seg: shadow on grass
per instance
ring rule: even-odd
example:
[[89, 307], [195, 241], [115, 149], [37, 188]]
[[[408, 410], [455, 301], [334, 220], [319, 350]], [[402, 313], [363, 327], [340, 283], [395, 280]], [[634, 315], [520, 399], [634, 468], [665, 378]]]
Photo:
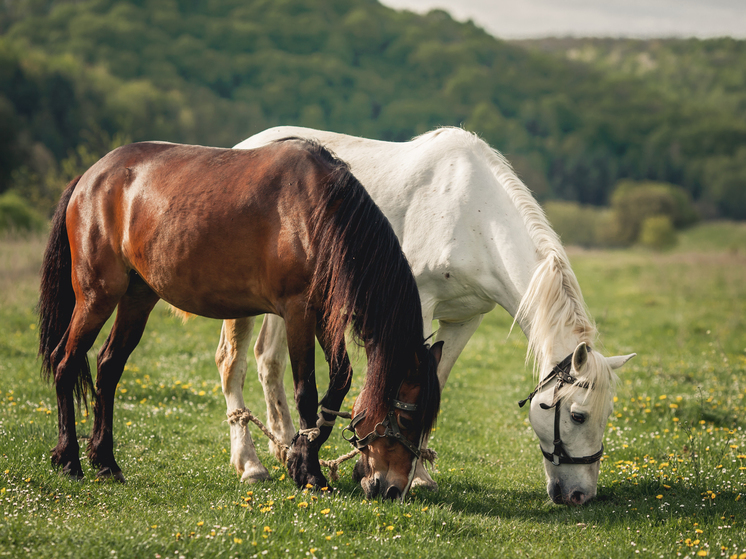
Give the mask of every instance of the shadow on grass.
[[[623, 485], [612, 487], [600, 487], [596, 498], [583, 507], [572, 507], [553, 504], [544, 490], [522, 490], [489, 494], [483, 484], [465, 479], [458, 479], [442, 485], [438, 494], [416, 489], [408, 499], [418, 501], [425, 505], [439, 506], [455, 512], [496, 518], [515, 519], [539, 523], [569, 525], [573, 526], [582, 524], [608, 526], [627, 525], [643, 522], [653, 525], [662, 525], [678, 517], [696, 517], [702, 524], [710, 521], [721, 523], [725, 517], [726, 523], [733, 520], [740, 504], [735, 500], [738, 494], [734, 492], [720, 493], [713, 500], [709, 494], [698, 489], [675, 485], [668, 491], [656, 482], [640, 482], [636, 485]], [[337, 490], [346, 495], [363, 497], [361, 487], [348, 478], [336, 482]]]

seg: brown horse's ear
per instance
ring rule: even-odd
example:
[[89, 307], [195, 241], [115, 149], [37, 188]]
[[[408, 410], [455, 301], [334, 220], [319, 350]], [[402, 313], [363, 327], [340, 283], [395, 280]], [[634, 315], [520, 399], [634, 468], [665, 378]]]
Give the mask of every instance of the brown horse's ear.
[[435, 358], [436, 362], [439, 364], [442, 357], [442, 352], [444, 341], [439, 341], [431, 346], [430, 351]]

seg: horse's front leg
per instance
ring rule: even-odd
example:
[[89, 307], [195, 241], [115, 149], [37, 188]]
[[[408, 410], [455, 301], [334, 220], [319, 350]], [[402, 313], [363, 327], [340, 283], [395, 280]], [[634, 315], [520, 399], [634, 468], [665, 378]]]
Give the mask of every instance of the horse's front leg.
[[319, 421], [322, 442], [326, 441], [332, 432], [337, 415], [324, 410], [339, 411], [345, 398], [351, 386], [353, 371], [344, 345], [334, 348], [322, 321], [317, 327], [317, 336], [324, 352], [329, 368], [329, 383], [328, 390], [320, 402]]
[[315, 338], [316, 312], [308, 307], [304, 300], [286, 309], [285, 318], [289, 354], [293, 373], [295, 399], [299, 415], [300, 430], [294, 438], [287, 460], [288, 471], [298, 487], [312, 486], [320, 488], [329, 486], [321, 470], [318, 453], [322, 440], [317, 429], [317, 418], [318, 396], [315, 378]]
[[[442, 356], [438, 366], [438, 375], [441, 393], [456, 361], [481, 322], [484, 315], [480, 314], [464, 321], [456, 323], [439, 320], [439, 328], [435, 336], [435, 342], [444, 341]], [[438, 486], [426, 470], [423, 460], [419, 459], [417, 463], [412, 487], [421, 487], [433, 491], [438, 491]], [[429, 434], [423, 442], [423, 448], [427, 447], [429, 440]]]
[[[243, 390], [247, 367], [247, 356], [254, 324], [254, 317], [232, 320], [223, 321], [220, 340], [216, 355], [216, 363], [219, 369], [223, 392], [226, 402], [228, 416], [245, 408]], [[231, 456], [231, 463], [244, 482], [255, 482], [269, 479], [269, 473], [258, 457], [247, 424], [234, 417], [230, 422]]]

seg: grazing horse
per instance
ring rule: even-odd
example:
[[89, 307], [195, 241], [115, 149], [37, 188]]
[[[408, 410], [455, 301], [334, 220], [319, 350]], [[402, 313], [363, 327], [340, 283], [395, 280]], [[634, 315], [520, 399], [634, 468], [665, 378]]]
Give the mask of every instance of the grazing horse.
[[[43, 263], [40, 304], [40, 351], [45, 375], [54, 379], [58, 402], [59, 442], [52, 452], [52, 463], [74, 478], [83, 477], [76, 434], [73, 399], [85, 399], [92, 385], [86, 354], [106, 320], [118, 306], [115, 323], [98, 355], [93, 424], [87, 455], [101, 476], [125, 480], [114, 458], [112, 426], [115, 390], [127, 359], [140, 340], [150, 313], [159, 298], [188, 313], [219, 319], [233, 319], [273, 312], [285, 321], [301, 428], [290, 449], [287, 467], [297, 485], [328, 486], [319, 466], [318, 449], [329, 436], [335, 416], [350, 386], [352, 372], [345, 348], [345, 331], [349, 325], [368, 356], [368, 374], [361, 401], [367, 409], [360, 433], [391, 416], [398, 425], [399, 442], [388, 437], [371, 441], [366, 452], [375, 455], [362, 482], [370, 494], [393, 498], [406, 494], [424, 435], [430, 431], [438, 411], [440, 394], [436, 371], [441, 345], [428, 349], [424, 342], [421, 305], [413, 275], [389, 222], [346, 166], [318, 144], [294, 138], [249, 151], [160, 143], [138, 143], [113, 150], [67, 187], [57, 208]], [[319, 414], [314, 365], [315, 336], [319, 340], [330, 366], [330, 383]]]
[[[593, 347], [598, 333], [585, 308], [581, 291], [560, 240], [547, 221], [541, 208], [501, 154], [474, 135], [458, 128], [441, 128], [404, 143], [385, 142], [299, 127], [278, 127], [264, 131], [238, 144], [236, 148], [252, 148], [289, 135], [316, 139], [346, 160], [390, 221], [412, 266], [420, 293], [426, 335], [430, 335], [433, 318], [440, 322], [434, 339], [446, 342], [437, 372], [442, 389], [455, 362], [485, 314], [499, 304], [510, 313], [527, 337], [540, 385], [531, 401], [530, 419], [545, 456], [548, 495], [557, 503], [582, 504], [596, 494], [603, 435], [612, 404], [616, 369], [633, 356], [606, 358]], [[285, 363], [285, 330], [279, 317], [266, 315], [255, 346], [259, 376], [264, 390], [270, 429], [285, 441], [295, 433], [284, 396], [282, 380]], [[216, 359], [222, 378], [234, 379], [224, 386], [229, 408], [240, 396], [253, 323], [246, 319], [224, 322]], [[244, 477], [258, 479], [268, 474], [254, 452], [249, 435], [232, 432], [232, 463]], [[438, 487], [419, 462], [415, 483], [434, 489]]]

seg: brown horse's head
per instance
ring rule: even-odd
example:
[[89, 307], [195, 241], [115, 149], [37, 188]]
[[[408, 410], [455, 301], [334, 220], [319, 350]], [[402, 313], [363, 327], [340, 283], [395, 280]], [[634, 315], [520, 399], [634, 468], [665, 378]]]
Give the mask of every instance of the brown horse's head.
[[353, 478], [360, 482], [367, 498], [403, 499], [411, 484], [423, 441], [434, 425], [440, 402], [440, 388], [437, 376], [437, 368], [442, 352], [442, 342], [437, 342], [431, 349], [424, 346], [417, 353], [414, 367], [400, 384], [397, 392], [388, 402], [388, 408], [375, 405], [365, 387], [355, 403], [352, 422], [349, 428], [352, 432], [349, 441], [361, 450], [361, 457], [353, 470]]

